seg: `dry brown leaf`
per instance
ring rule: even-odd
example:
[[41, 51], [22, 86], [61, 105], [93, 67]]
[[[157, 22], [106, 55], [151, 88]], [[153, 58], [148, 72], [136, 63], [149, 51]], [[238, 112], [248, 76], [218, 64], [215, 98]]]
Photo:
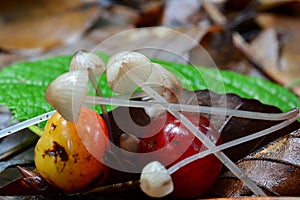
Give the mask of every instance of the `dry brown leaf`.
[[259, 0], [259, 3], [258, 8], [261, 9], [268, 9], [284, 4], [289, 3], [293, 3], [297, 2], [300, 3], [300, 0]]
[[[300, 159], [299, 155], [300, 149], [300, 129], [290, 134], [273, 142], [241, 160], [236, 165], [243, 170], [247, 176], [248, 176], [261, 187], [265, 190], [267, 194], [272, 196], [276, 195], [285, 196], [300, 196]], [[242, 184], [242, 182], [229, 172], [227, 172], [220, 177], [214, 188], [213, 194], [217, 196], [226, 197], [232, 197], [249, 196], [253, 194]]]
[[277, 37], [277, 33], [275, 29], [269, 28], [271, 29], [266, 29], [262, 31], [250, 45], [250, 50], [252, 54], [256, 57], [265, 68], [265, 69], [269, 71], [274, 68], [280, 68], [278, 67], [279, 55], [279, 42]]
[[[300, 18], [285, 17], [268, 14], [259, 14], [256, 20], [264, 29], [275, 29], [277, 33], [279, 33], [283, 39], [283, 42], [281, 50], [281, 54], [279, 60], [279, 65], [274, 65], [266, 66], [264, 70], [272, 77], [277, 81], [283, 85], [287, 85], [292, 83], [300, 78], [300, 47], [297, 41], [300, 41]], [[294, 88], [298, 95], [300, 93], [300, 87], [296, 87], [298, 88]], [[273, 48], [271, 45], [269, 48]]]
[[[191, 0], [189, 1], [167, 1], [165, 7], [163, 21], [162, 20], [163, 25], [168, 26], [179, 26], [183, 25], [192, 24], [191, 23], [189, 19], [194, 13], [198, 11], [201, 7], [202, 2], [198, 0]], [[180, 11], [180, 12], [177, 11], [181, 10]]]
[[0, 48], [5, 49], [3, 50], [23, 53], [28, 55], [34, 53], [39, 53], [50, 48], [64, 44], [72, 43], [80, 38], [84, 31], [91, 26], [96, 19], [100, 16], [100, 8], [97, 6], [86, 6], [79, 1], [72, 1], [68, 0], [60, 1], [55, 0], [55, 1], [46, 0], [40, 1], [32, 0], [23, 2], [7, 1], [1, 0], [1, 9], [0, 7], [1, 18], [5, 20], [0, 25]]
[[153, 27], [151, 28], [147, 28], [133, 29], [114, 35], [107, 40], [103, 41], [95, 50], [101, 51], [110, 54], [115, 53], [119, 51], [138, 50], [143, 50], [142, 54], [143, 53], [149, 57], [158, 59], [171, 61], [176, 62], [182, 62], [186, 63], [189, 58], [189, 51], [193, 48], [198, 45], [198, 41], [206, 34], [208, 28], [204, 28], [194, 27], [186, 28], [170, 29], [162, 27]]
[[296, 200], [300, 198], [297, 197], [243, 197], [239, 198], [211, 198], [208, 200]]

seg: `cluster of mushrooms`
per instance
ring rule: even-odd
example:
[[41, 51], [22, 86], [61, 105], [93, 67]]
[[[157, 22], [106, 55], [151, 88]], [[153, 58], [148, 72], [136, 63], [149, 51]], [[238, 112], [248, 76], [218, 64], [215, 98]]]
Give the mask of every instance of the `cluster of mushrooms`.
[[[129, 94], [135, 97], [141, 97], [146, 98], [150, 96], [148, 92], [149, 88], [153, 97], [163, 99], [163, 102], [177, 103], [177, 99], [180, 95], [182, 90], [181, 84], [175, 76], [160, 65], [152, 62], [144, 55], [136, 52], [128, 52], [126, 51], [117, 53], [110, 57], [106, 66], [100, 58], [96, 54], [85, 51], [79, 51], [73, 55], [68, 73], [63, 74], [54, 80], [48, 87], [45, 94], [46, 101], [50, 103], [66, 120], [75, 123], [78, 119], [81, 108], [86, 101], [90, 99], [90, 102], [96, 102], [100, 104], [104, 117], [107, 112], [104, 104], [108, 104], [102, 96], [101, 91], [98, 87], [97, 78], [105, 72], [108, 84], [112, 90], [120, 95], [124, 95], [124, 97]], [[174, 188], [170, 173], [161, 163], [156, 161], [150, 163], [143, 168], [140, 180], [140, 188], [148, 195], [154, 197], [162, 197], [172, 192]], [[153, 106], [154, 107], [145, 107], [146, 113], [151, 117], [159, 116], [164, 110], [161, 108]], [[97, 96], [88, 98], [86, 95], [88, 88], [88, 81], [90, 80], [96, 92]], [[133, 94], [136, 89], [140, 87], [144, 88], [146, 86], [148, 89], [146, 92], [137, 92]], [[138, 139], [131, 136], [130, 139]], [[125, 146], [124, 142], [119, 146]], [[107, 120], [108, 116], [103, 118]], [[118, 99], [121, 99], [119, 95]], [[136, 142], [133, 146], [136, 146]]]
[[[105, 105], [140, 107], [145, 108], [146, 113], [151, 117], [156, 117], [166, 110], [180, 120], [208, 149], [185, 159], [167, 169], [163, 165], [156, 161], [150, 163], [143, 168], [140, 179], [140, 187], [146, 194], [152, 197], [162, 197], [167, 195], [173, 191], [173, 185], [171, 175], [173, 173], [181, 167], [186, 165], [195, 160], [211, 154], [213, 154], [257, 196], [266, 196], [266, 194], [229, 159], [221, 150], [243, 143], [271, 133], [284, 127], [299, 119], [299, 108], [280, 114], [261, 113], [233, 110], [225, 110], [226, 114], [239, 117], [270, 120], [285, 120], [274, 126], [264, 130], [217, 146], [211, 141], [191, 122], [179, 111], [200, 112], [214, 114], [219, 114], [224, 113], [224, 108], [215, 108], [193, 105], [186, 105], [178, 104], [178, 98], [180, 97], [182, 89], [181, 84], [177, 78], [170, 72], [160, 65], [153, 62], [143, 54], [132, 51], [125, 51], [113, 54], [109, 59], [106, 66], [97, 54], [82, 50], [75, 53], [71, 61], [69, 72], [63, 74], [55, 79], [49, 86], [46, 91], [45, 98], [67, 121], [73, 122], [77, 122], [83, 104], [90, 105], [101, 105], [104, 120], [110, 120], [104, 115], [107, 113]], [[37, 123], [50, 117], [53, 111], [23, 122], [16, 126], [0, 131], [0, 138], [21, 129]], [[98, 88], [97, 77], [106, 72], [106, 76], [108, 84], [117, 95], [107, 98], [102, 97], [100, 88]], [[88, 86], [90, 80], [96, 92], [97, 96], [87, 96]], [[141, 97], [148, 100], [144, 101], [127, 100], [128, 97], [136, 98]], [[141, 88], [141, 92], [135, 92], [137, 88]]]

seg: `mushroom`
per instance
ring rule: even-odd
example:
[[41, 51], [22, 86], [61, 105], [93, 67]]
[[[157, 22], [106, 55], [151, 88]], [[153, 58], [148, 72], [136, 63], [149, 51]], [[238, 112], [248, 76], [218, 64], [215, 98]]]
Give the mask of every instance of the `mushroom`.
[[140, 186], [141, 190], [149, 196], [152, 197], [158, 198], [163, 197], [169, 194], [174, 190], [174, 186], [172, 180], [172, 179], [168, 171], [162, 164], [157, 161], [153, 161], [153, 162], [148, 163], [143, 169], [141, 173], [140, 180]]
[[[106, 75], [107, 73], [107, 79], [110, 86], [114, 91], [121, 94], [132, 93], [137, 87], [141, 87], [146, 85], [152, 88], [166, 100], [172, 103], [177, 103], [182, 91], [182, 86], [178, 79], [170, 72], [160, 65], [156, 63], [152, 63], [147, 57], [142, 54], [135, 52], [131, 52], [127, 51], [125, 52], [120, 52], [110, 57], [108, 61]], [[147, 114], [151, 117], [155, 117], [161, 114], [164, 110], [156, 106], [156, 107], [145, 108]], [[134, 81], [131, 77], [137, 77]]]
[[140, 139], [136, 137], [136, 136], [132, 134], [123, 133], [120, 135], [119, 142], [119, 146], [121, 150], [122, 155], [126, 157], [127, 158], [135, 156], [138, 152], [138, 148], [140, 140]]
[[135, 135], [124, 133], [122, 135], [121, 133], [120, 139], [120, 143], [119, 145], [121, 149], [129, 152], [133, 152], [136, 153], [138, 149], [139, 141], [140, 143], [139, 137], [138, 139]]
[[[71, 61], [69, 70], [72, 71], [80, 70], [84, 70], [88, 71], [88, 76], [91, 82], [96, 93], [96, 95], [101, 97], [103, 96], [101, 91], [98, 85], [96, 78], [105, 72], [106, 68], [103, 62], [100, 58], [100, 57], [93, 53], [85, 50], [78, 50], [73, 56]], [[113, 138], [111, 129], [111, 125], [107, 110], [105, 105], [101, 104], [99, 104], [100, 107], [102, 111], [104, 122], [105, 120], [108, 130], [110, 140], [111, 139]]]
[[85, 97], [88, 87], [88, 72], [85, 70], [77, 70], [75, 71], [71, 71], [63, 74], [54, 80], [47, 88], [45, 93], [45, 97], [46, 101], [52, 105], [67, 121], [73, 122], [77, 122], [80, 112], [82, 104], [83, 105]]
[[78, 50], [73, 56], [70, 63], [70, 67], [69, 69], [70, 71], [81, 70], [86, 70], [91, 69], [95, 77], [99, 76], [105, 72], [106, 68], [101, 58], [95, 54], [91, 52], [84, 50]]
[[141, 86], [140, 84], [133, 81], [127, 78], [128, 74], [135, 73], [141, 79], [141, 83], [144, 83], [149, 77], [152, 72], [152, 68], [151, 61], [144, 55], [137, 52], [129, 51], [121, 51], [111, 56], [108, 61], [107, 66], [106, 74], [108, 83], [114, 91], [120, 94], [128, 94], [133, 93], [134, 90]]

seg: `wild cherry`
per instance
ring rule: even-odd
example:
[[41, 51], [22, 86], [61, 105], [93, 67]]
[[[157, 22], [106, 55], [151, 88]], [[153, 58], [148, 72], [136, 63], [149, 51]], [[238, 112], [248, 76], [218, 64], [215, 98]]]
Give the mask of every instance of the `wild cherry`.
[[[188, 157], [198, 153], [201, 151], [206, 149], [200, 140], [195, 137], [179, 120], [169, 113], [165, 114], [153, 120], [143, 133], [139, 144], [138, 151], [140, 153], [146, 153], [141, 162], [146, 163], [153, 161], [157, 161], [163, 164], [168, 168]], [[192, 198], [199, 197], [210, 189], [221, 171], [222, 163], [212, 154], [196, 160], [182, 167], [173, 173], [171, 175], [174, 185], [173, 195], [179, 198]], [[199, 130], [205, 134], [210, 140], [216, 144], [220, 144], [221, 142], [220, 136], [214, 128], [210, 126], [209, 120], [203, 116], [195, 113], [183, 113], [194, 125], [199, 127]], [[153, 131], [158, 129], [159, 126], [159, 131], [153, 135]]]

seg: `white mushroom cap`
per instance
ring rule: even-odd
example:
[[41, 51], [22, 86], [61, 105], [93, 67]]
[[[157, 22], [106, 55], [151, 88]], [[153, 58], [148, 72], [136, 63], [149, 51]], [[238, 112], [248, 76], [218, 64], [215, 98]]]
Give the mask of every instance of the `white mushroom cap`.
[[92, 69], [93, 72], [95, 76], [98, 76], [102, 74], [106, 69], [106, 68], [101, 58], [97, 55], [91, 52], [89, 52], [85, 50], [78, 50], [73, 56], [71, 61], [69, 70], [71, 71], [78, 70], [85, 70]]
[[170, 175], [167, 170], [162, 164], [157, 161], [154, 161], [149, 163], [143, 168], [140, 179], [140, 186], [141, 190], [149, 196], [152, 197], [157, 197], [155, 198], [163, 197], [169, 194], [174, 190], [174, 186]]
[[52, 105], [67, 121], [73, 122], [77, 122], [80, 112], [81, 108], [84, 102], [88, 86], [88, 74], [87, 70], [78, 70], [74, 71], [71, 71], [63, 74], [58, 77], [50, 84], [46, 90], [45, 97], [46, 101]]
[[131, 93], [137, 88], [141, 86], [136, 84], [130, 77], [128, 74], [133, 73], [144, 83], [146, 82], [150, 75], [152, 71], [151, 61], [147, 57], [140, 53], [131, 51], [122, 51], [111, 56], [108, 61], [106, 74], [108, 83], [112, 89], [116, 92], [120, 94], [126, 94]]

